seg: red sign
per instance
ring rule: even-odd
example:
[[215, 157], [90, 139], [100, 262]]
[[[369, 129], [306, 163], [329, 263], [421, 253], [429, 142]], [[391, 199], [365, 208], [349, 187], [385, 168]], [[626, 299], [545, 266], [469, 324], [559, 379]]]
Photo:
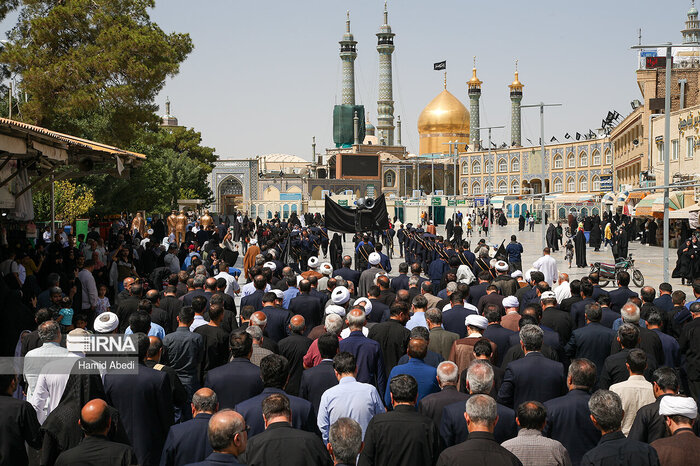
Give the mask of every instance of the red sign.
[[645, 68], [648, 69], [665, 68], [666, 66], [666, 57], [647, 57], [645, 58], [646, 64]]

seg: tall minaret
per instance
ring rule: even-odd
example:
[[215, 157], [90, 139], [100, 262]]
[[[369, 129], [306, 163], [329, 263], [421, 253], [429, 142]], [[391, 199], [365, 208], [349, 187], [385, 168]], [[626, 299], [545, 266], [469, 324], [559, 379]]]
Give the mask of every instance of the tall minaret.
[[695, 1], [693, 0], [691, 7], [687, 14], [687, 17], [685, 29], [681, 31], [683, 36], [683, 43], [691, 45], [700, 45], [700, 22], [698, 19], [698, 11], [695, 6]]
[[511, 120], [511, 144], [514, 146], [521, 146], [521, 110], [522, 90], [524, 86], [519, 80], [517, 67], [518, 63], [516, 59], [515, 80], [509, 85], [510, 91], [510, 98], [512, 103]]
[[395, 34], [391, 32], [391, 28], [388, 24], [388, 16], [387, 5], [385, 1], [384, 16], [384, 24], [380, 27], [380, 31], [377, 35], [378, 41], [377, 49], [379, 53], [379, 73], [378, 96], [378, 113], [377, 122], [378, 138], [386, 145], [394, 145], [394, 109], [392, 75], [392, 62], [391, 55], [395, 49], [393, 41]]
[[350, 19], [348, 10], [346, 20], [346, 31], [340, 43], [340, 57], [342, 61], [342, 99], [341, 104], [346, 105], [355, 105], [355, 87], [354, 62], [357, 56], [356, 49], [357, 42], [354, 38], [350, 31]]
[[480, 123], [479, 102], [481, 94], [481, 88], [482, 82], [477, 78], [476, 61], [476, 57], [474, 57], [473, 77], [467, 82], [468, 88], [468, 93], [470, 101], [470, 148], [475, 151], [479, 150], [480, 134]]

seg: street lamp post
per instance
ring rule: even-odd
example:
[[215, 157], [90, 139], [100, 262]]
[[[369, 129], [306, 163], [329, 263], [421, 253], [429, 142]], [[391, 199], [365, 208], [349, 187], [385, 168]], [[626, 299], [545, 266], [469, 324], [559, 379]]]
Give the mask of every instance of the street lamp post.
[[[488, 170], [488, 162], [491, 158], [492, 132], [493, 129], [498, 129], [505, 128], [505, 126], [492, 126], [488, 127], [482, 127], [476, 128], [477, 130], [488, 129], [488, 135], [487, 161], [484, 165], [484, 169], [487, 173], [485, 174], [489, 175]], [[487, 203], [487, 219], [489, 227], [487, 233], [487, 240], [490, 241], [492, 231], [493, 227], [491, 224], [491, 203], [489, 194], [487, 189], [487, 185], [488, 184], [484, 183], [484, 190], [485, 200]], [[492, 166], [491, 172], [490, 181], [492, 181], [492, 187], [495, 186], [495, 177], [494, 170], [495, 162]]]
[[541, 148], [542, 170], [541, 180], [542, 192], [542, 249], [546, 248], [546, 224], [545, 220], [546, 214], [546, 188], [545, 179], [546, 175], [545, 158], [544, 120], [544, 107], [562, 106], [558, 103], [548, 104], [541, 102], [539, 104], [527, 105], [522, 105], [521, 108], [527, 108], [540, 107], [540, 144]]

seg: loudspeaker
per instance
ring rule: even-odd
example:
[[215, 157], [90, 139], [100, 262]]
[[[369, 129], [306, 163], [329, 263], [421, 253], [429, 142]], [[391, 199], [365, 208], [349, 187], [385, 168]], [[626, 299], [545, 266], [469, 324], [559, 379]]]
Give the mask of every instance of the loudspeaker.
[[369, 209], [373, 208], [375, 202], [374, 198], [366, 198], [364, 204], [365, 207]]
[[358, 209], [355, 213], [355, 228], [356, 232], [360, 232], [369, 231], [373, 230], [374, 218], [372, 213], [370, 210], [366, 210]]

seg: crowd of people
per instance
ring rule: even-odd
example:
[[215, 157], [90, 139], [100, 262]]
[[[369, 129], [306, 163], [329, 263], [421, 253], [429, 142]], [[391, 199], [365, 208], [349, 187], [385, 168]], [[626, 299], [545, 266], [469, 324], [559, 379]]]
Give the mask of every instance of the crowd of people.
[[[560, 270], [549, 246], [530, 267], [523, 263], [523, 248], [515, 236], [496, 250], [481, 239], [473, 250], [456, 229], [465, 218], [453, 222], [445, 237], [410, 224], [354, 237], [354, 250], [344, 250], [341, 234], [329, 235], [319, 214], [254, 222], [244, 214], [214, 222], [193, 219], [181, 244], [164, 227], [134, 228], [119, 220], [104, 237], [94, 228], [82, 239], [59, 233], [47, 244], [13, 244], [1, 265], [0, 298], [4, 300], [3, 355], [24, 355], [23, 366], [0, 378], [0, 465], [183, 465], [187, 464], [312, 465], [350, 464], [371, 465], [691, 465], [698, 449], [697, 401], [700, 396], [700, 281], [693, 283], [693, 297], [665, 283], [632, 291], [628, 272], [618, 272], [615, 289], [602, 289], [596, 272], [574, 281]], [[65, 336], [132, 334], [138, 368], [135, 373], [89, 373], [76, 369], [91, 356], [67, 349]], [[401, 260], [396, 271], [390, 266], [394, 235], [398, 238]]]

